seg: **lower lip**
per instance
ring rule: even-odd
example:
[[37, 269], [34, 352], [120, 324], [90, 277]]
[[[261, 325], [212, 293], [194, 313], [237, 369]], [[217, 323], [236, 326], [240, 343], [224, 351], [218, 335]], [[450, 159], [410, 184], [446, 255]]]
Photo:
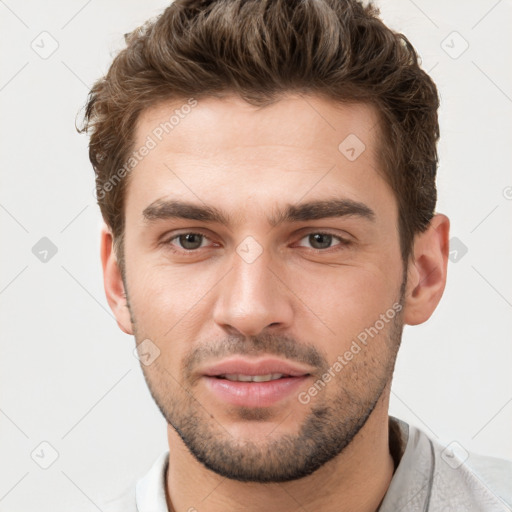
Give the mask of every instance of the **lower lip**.
[[308, 376], [282, 378], [271, 381], [263, 382], [250, 382], [232, 381], [209, 376], [205, 376], [205, 380], [208, 387], [217, 397], [224, 401], [234, 405], [250, 407], [267, 407], [273, 405], [294, 393], [306, 380]]

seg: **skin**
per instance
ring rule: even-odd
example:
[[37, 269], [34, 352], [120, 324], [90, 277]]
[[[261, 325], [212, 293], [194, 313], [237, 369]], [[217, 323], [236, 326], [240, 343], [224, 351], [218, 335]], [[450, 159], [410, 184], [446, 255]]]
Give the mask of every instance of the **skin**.
[[[107, 225], [102, 232], [101, 253], [107, 299], [121, 329], [139, 342], [149, 338], [161, 352], [151, 365], [141, 365], [153, 397], [167, 421], [170, 455], [166, 489], [169, 511], [274, 510], [375, 511], [385, 495], [394, 471], [388, 443], [388, 411], [391, 380], [403, 324], [415, 325], [427, 321], [436, 307], [445, 288], [450, 220], [440, 213], [434, 216], [428, 229], [416, 236], [404, 279], [404, 267], [400, 254], [397, 201], [379, 169], [377, 115], [371, 106], [362, 104], [340, 105], [318, 97], [290, 95], [261, 110], [234, 96], [203, 99], [132, 171], [126, 193], [125, 278], [123, 282]], [[354, 339], [402, 299], [402, 309], [307, 405], [298, 401], [296, 392], [273, 406], [245, 408], [229, 405], [213, 395], [200, 376], [201, 355], [210, 365], [232, 354], [271, 355], [297, 362], [300, 358], [312, 373], [299, 391], [305, 391], [350, 347]], [[336, 198], [365, 204], [374, 214], [372, 219], [357, 214], [270, 225], [269, 218], [287, 206]], [[157, 200], [178, 200], [220, 208], [233, 221], [226, 226], [219, 223], [176, 218], [145, 219], [143, 212]], [[136, 129], [136, 148], [184, 102], [165, 102], [141, 113]], [[333, 445], [346, 447], [299, 479], [277, 472], [305, 470], [319, 444], [324, 443], [331, 432]], [[350, 134], [356, 134], [366, 148], [356, 160], [350, 162], [337, 147]], [[236, 250], [250, 235], [259, 245], [261, 254], [249, 264]], [[234, 467], [254, 477], [250, 482], [222, 472]], [[191, 454], [201, 442], [210, 467]], [[177, 234], [202, 233], [188, 245]], [[189, 434], [187, 444], [170, 422]], [[317, 433], [306, 435], [304, 425], [314, 425]], [[314, 238], [318, 232], [328, 232], [333, 238]], [[275, 475], [263, 484], [262, 475]], [[246, 459], [233, 458], [242, 453]]]

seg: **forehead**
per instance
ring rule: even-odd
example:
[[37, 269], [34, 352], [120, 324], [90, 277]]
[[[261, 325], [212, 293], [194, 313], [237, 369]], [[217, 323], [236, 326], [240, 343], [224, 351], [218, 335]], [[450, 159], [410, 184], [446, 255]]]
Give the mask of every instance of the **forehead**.
[[141, 213], [147, 205], [161, 197], [170, 196], [210, 202], [223, 201], [227, 204], [248, 207], [249, 201], [276, 200], [291, 203], [297, 202], [302, 197], [313, 200], [315, 196], [341, 195], [354, 200], [372, 200], [383, 194], [389, 198], [392, 193], [382, 176], [378, 154], [379, 127], [377, 114], [372, 106], [365, 104], [341, 104], [315, 96], [291, 95], [261, 109], [249, 104], [235, 95], [223, 98], [187, 99], [162, 102], [142, 112], [136, 125], [134, 150], [140, 152], [140, 148], [150, 147], [129, 176], [127, 202], [135, 203]]
[[282, 146], [311, 151], [317, 157], [327, 149], [339, 151], [339, 144], [350, 135], [358, 137], [365, 149], [370, 153], [374, 152], [379, 132], [377, 115], [373, 105], [358, 103], [341, 103], [315, 96], [295, 95], [291, 94], [266, 107], [255, 107], [233, 94], [221, 99], [210, 97], [199, 100], [185, 99], [162, 102], [142, 112], [138, 119], [135, 131], [135, 146], [140, 147], [148, 135], [153, 137], [158, 143], [173, 140], [175, 150], [180, 150], [211, 155], [228, 150], [232, 151], [234, 146], [248, 150], [256, 146]]

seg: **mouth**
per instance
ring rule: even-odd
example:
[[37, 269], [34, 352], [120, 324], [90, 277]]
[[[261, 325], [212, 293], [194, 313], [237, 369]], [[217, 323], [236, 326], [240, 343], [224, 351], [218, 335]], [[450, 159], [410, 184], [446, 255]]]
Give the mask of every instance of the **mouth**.
[[234, 382], [267, 382], [281, 379], [285, 378], [296, 378], [292, 376], [279, 373], [271, 373], [263, 375], [257, 375], [235, 374], [230, 374], [218, 375], [214, 377], [220, 379], [225, 379]]
[[311, 375], [310, 368], [302, 367], [289, 362], [275, 359], [252, 360], [237, 358], [231, 358], [202, 371], [202, 376], [208, 390], [220, 403], [248, 407], [268, 407], [276, 404], [291, 396]]

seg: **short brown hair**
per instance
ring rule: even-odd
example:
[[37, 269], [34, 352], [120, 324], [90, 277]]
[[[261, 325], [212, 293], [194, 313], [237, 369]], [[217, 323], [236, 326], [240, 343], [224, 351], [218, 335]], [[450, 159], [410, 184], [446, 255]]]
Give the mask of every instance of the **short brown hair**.
[[259, 107], [272, 104], [286, 93], [313, 94], [338, 102], [366, 102], [377, 108], [381, 131], [379, 154], [384, 175], [394, 191], [398, 202], [401, 255], [407, 261], [415, 234], [426, 229], [434, 213], [436, 198], [437, 141], [439, 137], [437, 112], [439, 101], [435, 84], [419, 66], [417, 54], [406, 37], [389, 29], [378, 17], [378, 8], [352, 0], [175, 0], [162, 14], [125, 35], [126, 47], [118, 53], [106, 75], [95, 83], [89, 94], [85, 108], [84, 123], [79, 132], [90, 132], [89, 157], [95, 171], [97, 198], [104, 219], [112, 231], [120, 266], [123, 272], [124, 198], [128, 176], [108, 187], [133, 150], [135, 126], [141, 111], [163, 101], [188, 98], [220, 97], [234, 92], [249, 103]]

